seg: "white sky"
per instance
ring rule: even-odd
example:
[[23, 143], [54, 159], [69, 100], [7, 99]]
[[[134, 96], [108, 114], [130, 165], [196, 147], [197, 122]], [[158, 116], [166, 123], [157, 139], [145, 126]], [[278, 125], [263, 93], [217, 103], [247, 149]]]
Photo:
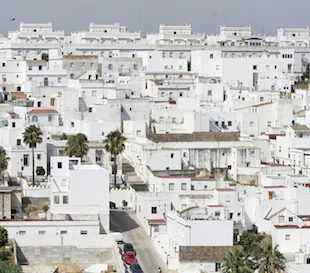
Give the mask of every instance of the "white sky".
[[[276, 28], [285, 26], [300, 27], [310, 25], [310, 0], [189, 0], [1, 0], [0, 33], [7, 34], [8, 30], [13, 30], [17, 29], [20, 21], [37, 23], [50, 21], [54, 23], [55, 29], [67, 31], [87, 29], [89, 22], [102, 23], [113, 23], [118, 21], [127, 26], [130, 31], [142, 31], [142, 33], [157, 32], [160, 23], [171, 24], [184, 24], [188, 22], [192, 23], [195, 32], [217, 33], [220, 25], [238, 26], [242, 25], [251, 24], [255, 33], [263, 33], [272, 34], [276, 32]], [[16, 18], [15, 22], [10, 21], [11, 18]]]

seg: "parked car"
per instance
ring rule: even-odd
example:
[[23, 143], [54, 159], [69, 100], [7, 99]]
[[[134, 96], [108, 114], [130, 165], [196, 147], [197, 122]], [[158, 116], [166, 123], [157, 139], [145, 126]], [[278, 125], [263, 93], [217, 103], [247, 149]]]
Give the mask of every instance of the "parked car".
[[130, 269], [132, 273], [143, 273], [143, 271], [141, 267], [138, 263], [134, 263], [130, 264]]
[[125, 243], [123, 249], [125, 255], [127, 253], [125, 252], [131, 251], [129, 252], [134, 252], [135, 256], [136, 255], [136, 251], [134, 249], [133, 245], [130, 243]]
[[129, 265], [133, 263], [136, 263], [137, 261], [135, 254], [133, 251], [127, 251], [124, 256], [125, 263]]

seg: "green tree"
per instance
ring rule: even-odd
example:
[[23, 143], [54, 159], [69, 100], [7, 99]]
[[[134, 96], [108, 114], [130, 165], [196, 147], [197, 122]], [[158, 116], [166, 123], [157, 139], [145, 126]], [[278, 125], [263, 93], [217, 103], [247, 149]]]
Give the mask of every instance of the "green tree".
[[47, 61], [48, 63], [49, 59], [49, 54], [47, 53], [42, 53], [41, 55], [41, 59]]
[[253, 231], [247, 231], [241, 234], [240, 239], [239, 244], [243, 246], [244, 251], [251, 255], [255, 253], [256, 253], [257, 249], [259, 248], [260, 244], [265, 237], [264, 235], [257, 233]]
[[45, 169], [41, 166], [38, 166], [36, 169], [36, 174], [39, 176], [44, 176], [46, 172], [45, 173]]
[[245, 253], [245, 252], [242, 247], [236, 246], [229, 251], [228, 255], [224, 258], [224, 262], [222, 268], [223, 273], [251, 273], [255, 271], [251, 269], [249, 265], [249, 258]]
[[35, 161], [34, 150], [38, 144], [42, 142], [42, 132], [40, 128], [34, 125], [29, 125], [25, 130], [23, 134], [23, 140], [32, 150], [32, 182], [34, 186], [35, 184]]
[[83, 133], [79, 133], [77, 134], [69, 137], [69, 138], [66, 145], [65, 153], [70, 157], [75, 156], [80, 157], [82, 161], [83, 159], [83, 157], [86, 156], [89, 149], [88, 145], [87, 144], [87, 138]]
[[8, 241], [8, 233], [7, 231], [4, 227], [0, 226], [0, 247], [2, 247], [6, 245]]
[[49, 209], [49, 204], [44, 204], [43, 206], [43, 210], [45, 214], [45, 220], [47, 217], [47, 213]]
[[4, 150], [1, 146], [0, 148], [0, 177], [2, 173], [2, 172], [6, 170], [7, 168], [8, 163], [7, 159], [7, 155], [5, 149]]
[[119, 130], [116, 130], [109, 133], [104, 140], [104, 146], [106, 151], [113, 155], [114, 167], [113, 165], [114, 178], [114, 182], [116, 185], [117, 165], [117, 156], [123, 152], [125, 148], [125, 147], [124, 143], [126, 139]]
[[19, 265], [15, 265], [7, 261], [0, 261], [0, 273], [22, 273], [22, 270], [20, 266]]
[[258, 261], [259, 261], [258, 268], [258, 272], [261, 273], [277, 273], [284, 272], [285, 270], [285, 259], [282, 253], [278, 250], [278, 246], [274, 247], [273, 248], [271, 240], [268, 240], [261, 245], [257, 253]]

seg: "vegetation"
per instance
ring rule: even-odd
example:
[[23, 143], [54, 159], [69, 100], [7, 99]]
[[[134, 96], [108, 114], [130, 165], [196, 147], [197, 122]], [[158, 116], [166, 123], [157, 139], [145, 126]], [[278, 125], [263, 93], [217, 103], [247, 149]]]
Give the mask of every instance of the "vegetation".
[[8, 163], [7, 158], [6, 152], [1, 146], [0, 148], [0, 177], [2, 173], [2, 172], [6, 170], [7, 168]]
[[44, 176], [46, 172], [45, 173], [45, 169], [41, 166], [39, 166], [36, 168], [36, 172], [37, 176]]
[[60, 140], [68, 140], [68, 136], [64, 133], [60, 136]]
[[269, 241], [265, 242], [261, 245], [257, 254], [259, 263], [258, 268], [258, 272], [261, 273], [277, 273], [284, 272], [285, 268], [285, 259], [283, 255], [279, 252], [278, 247], [278, 246], [274, 247], [273, 248], [272, 243], [269, 239]]
[[47, 53], [42, 53], [41, 55], [41, 59], [47, 61], [49, 61], [49, 54]]
[[224, 264], [222, 269], [223, 273], [249, 273], [253, 272], [253, 271], [249, 265], [248, 257], [242, 247], [234, 246], [230, 251], [227, 256], [224, 260]]
[[11, 241], [8, 241], [8, 233], [6, 229], [4, 227], [0, 226], [0, 273], [20, 273], [22, 272], [20, 267], [14, 264], [13, 246]]
[[4, 227], [0, 226], [0, 248], [4, 247], [8, 242], [8, 233], [6, 229]]
[[49, 204], [44, 204], [42, 210], [43, 208], [43, 210], [45, 214], [45, 218], [47, 218], [47, 213], [50, 207], [49, 208]]
[[223, 270], [224, 273], [249, 273], [253, 272], [264, 273], [280, 273], [285, 271], [285, 260], [284, 256], [280, 253], [277, 246], [273, 248], [272, 244], [271, 239], [261, 234], [256, 233], [252, 231], [242, 233], [240, 239], [239, 246], [234, 246], [230, 251], [226, 258], [224, 259]]
[[42, 132], [40, 128], [35, 126], [36, 125], [29, 125], [25, 130], [23, 134], [23, 140], [32, 150], [32, 182], [34, 186], [35, 184], [35, 161], [34, 150], [38, 144], [42, 142]]
[[305, 72], [303, 74], [303, 78], [305, 79], [309, 79], [310, 73], [310, 64], [308, 63], [307, 63]]
[[20, 266], [16, 265], [13, 264], [7, 261], [0, 261], [0, 273], [22, 273], [22, 270]]
[[68, 141], [67, 142], [65, 152], [68, 156], [72, 157], [73, 156], [80, 157], [83, 162], [83, 157], [85, 157], [86, 156], [89, 149], [89, 148], [87, 144], [87, 138], [84, 133], [80, 133], [69, 137]]
[[125, 147], [124, 143], [126, 139], [119, 130], [115, 130], [115, 131], [110, 132], [106, 137], [104, 141], [105, 149], [108, 152], [112, 155], [113, 155], [114, 167], [113, 165], [114, 180], [115, 185], [117, 181], [116, 177], [117, 173], [117, 156], [123, 152], [125, 148]]

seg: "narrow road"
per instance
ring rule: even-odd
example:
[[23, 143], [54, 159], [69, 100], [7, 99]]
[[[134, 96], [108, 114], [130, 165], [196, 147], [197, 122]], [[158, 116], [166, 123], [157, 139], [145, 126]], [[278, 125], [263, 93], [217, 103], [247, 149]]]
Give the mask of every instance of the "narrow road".
[[158, 267], [160, 267], [163, 273], [168, 273], [167, 265], [164, 263], [154, 247], [153, 244], [143, 228], [144, 227], [139, 226], [139, 222], [136, 217], [135, 213], [131, 211], [115, 210], [111, 210], [110, 215], [110, 228], [111, 232], [123, 232], [123, 237], [125, 242], [132, 243], [137, 253], [137, 257], [138, 261], [142, 268], [145, 273], [157, 273]]

